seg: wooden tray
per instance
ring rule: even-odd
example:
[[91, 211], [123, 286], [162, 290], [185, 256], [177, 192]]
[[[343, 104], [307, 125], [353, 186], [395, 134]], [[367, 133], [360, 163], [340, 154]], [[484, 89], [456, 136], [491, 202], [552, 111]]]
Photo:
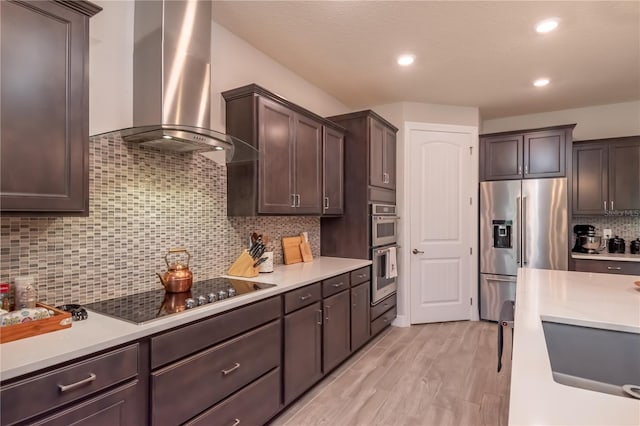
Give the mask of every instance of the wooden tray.
[[29, 337], [47, 333], [72, 327], [71, 313], [37, 302], [36, 306], [45, 308], [54, 312], [56, 314], [52, 317], [4, 327], [0, 327], [0, 343], [5, 343]]

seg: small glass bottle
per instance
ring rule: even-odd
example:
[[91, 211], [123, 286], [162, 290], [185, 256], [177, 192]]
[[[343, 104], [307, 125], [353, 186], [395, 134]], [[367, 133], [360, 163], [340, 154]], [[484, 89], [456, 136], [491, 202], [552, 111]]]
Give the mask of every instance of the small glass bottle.
[[26, 308], [35, 308], [37, 299], [35, 284], [35, 278], [32, 276], [20, 276], [15, 278], [15, 310]]
[[0, 283], [0, 308], [6, 311], [10, 311], [10, 307], [9, 294], [10, 287], [8, 283]]

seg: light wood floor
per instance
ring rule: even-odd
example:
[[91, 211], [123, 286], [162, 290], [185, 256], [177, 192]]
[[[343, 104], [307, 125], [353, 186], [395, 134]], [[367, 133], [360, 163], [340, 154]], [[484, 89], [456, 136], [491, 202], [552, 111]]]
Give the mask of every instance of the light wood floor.
[[411, 326], [406, 328], [390, 327], [349, 360], [312, 389], [273, 421], [272, 425], [421, 425], [506, 425], [508, 421], [509, 387], [511, 368], [511, 333], [506, 330], [502, 372], [497, 373], [496, 336], [497, 325], [493, 323], [464, 321]]

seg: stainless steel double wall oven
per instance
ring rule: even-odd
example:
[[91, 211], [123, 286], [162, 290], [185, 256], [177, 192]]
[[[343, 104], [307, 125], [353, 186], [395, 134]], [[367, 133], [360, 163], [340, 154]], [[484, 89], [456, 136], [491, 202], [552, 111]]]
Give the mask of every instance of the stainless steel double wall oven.
[[371, 302], [373, 306], [389, 295], [395, 293], [397, 289], [397, 282], [391, 269], [396, 267], [397, 263], [394, 258], [391, 248], [397, 248], [398, 222], [398, 218], [395, 205], [379, 204], [371, 204], [371, 217], [370, 215], [371, 233], [372, 285], [371, 294]]

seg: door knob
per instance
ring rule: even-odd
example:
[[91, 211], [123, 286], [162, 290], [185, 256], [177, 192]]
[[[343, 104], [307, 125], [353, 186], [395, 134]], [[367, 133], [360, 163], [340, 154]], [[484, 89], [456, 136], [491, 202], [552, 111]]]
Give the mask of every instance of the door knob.
[[420, 250], [414, 249], [413, 249], [412, 252], [414, 254], [422, 254], [425, 252]]

